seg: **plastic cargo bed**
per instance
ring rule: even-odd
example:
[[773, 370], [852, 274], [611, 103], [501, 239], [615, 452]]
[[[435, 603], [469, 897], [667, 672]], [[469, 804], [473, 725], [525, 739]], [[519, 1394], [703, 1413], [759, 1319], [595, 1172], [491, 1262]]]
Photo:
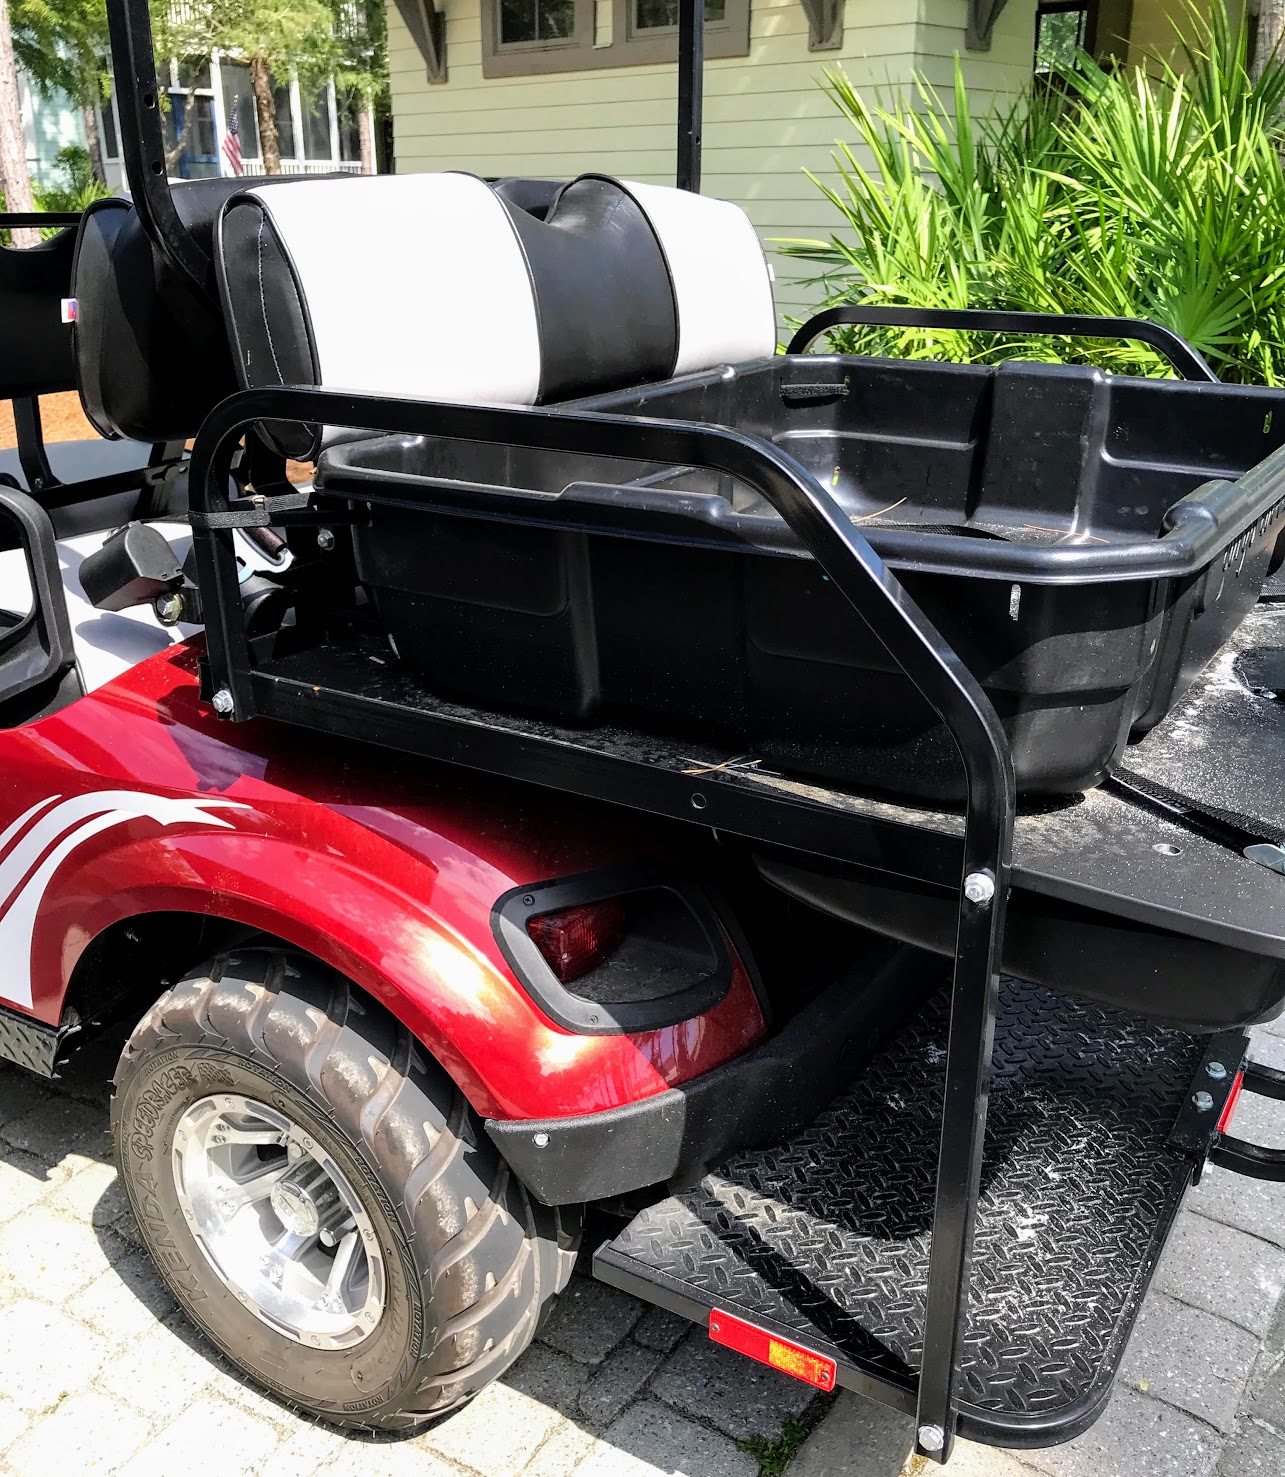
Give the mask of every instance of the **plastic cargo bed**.
[[[1285, 522], [1285, 394], [1258, 388], [1109, 377], [1091, 368], [1030, 364], [946, 365], [832, 356], [779, 357], [582, 402], [578, 408], [725, 426], [776, 442], [822, 481], [982, 684], [1008, 732], [1020, 791], [1066, 793], [1097, 785], [1128, 740], [1156, 723], [1258, 599]], [[760, 497], [722, 474], [612, 459], [394, 435], [337, 446], [323, 457], [318, 489], [370, 504], [370, 520], [354, 532], [359, 572], [400, 655], [445, 696], [576, 724], [616, 721], [743, 746], [791, 772], [932, 800], [960, 798], [960, 768], [945, 730], [778, 516]]]

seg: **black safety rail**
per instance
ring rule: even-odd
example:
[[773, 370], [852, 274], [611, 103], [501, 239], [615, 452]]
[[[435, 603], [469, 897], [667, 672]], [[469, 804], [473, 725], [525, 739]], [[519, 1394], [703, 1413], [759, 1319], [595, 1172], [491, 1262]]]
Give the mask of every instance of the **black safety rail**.
[[786, 352], [791, 355], [806, 353], [816, 339], [837, 326], [858, 326], [917, 328], [933, 331], [958, 330], [982, 333], [1121, 340], [1144, 343], [1162, 353], [1183, 379], [1217, 383], [1219, 378], [1196, 349], [1170, 329], [1148, 320], [1107, 316], [1054, 314], [1001, 310], [920, 308], [905, 306], [843, 305], [819, 312], [802, 325], [792, 338]]
[[[736, 478], [761, 494], [781, 515], [947, 726], [959, 750], [968, 783], [951, 1024], [946, 1070], [923, 1366], [918, 1385], [918, 1423], [930, 1436], [926, 1452], [944, 1461], [953, 1440], [956, 1355], [968, 1293], [970, 1246], [978, 1192], [995, 1014], [998, 958], [1009, 881], [1015, 801], [1011, 756], [999, 720], [979, 686], [825, 490], [796, 462], [767, 443], [721, 428], [542, 409], [498, 409], [276, 388], [246, 391], [230, 398], [209, 417], [194, 447], [190, 481], [194, 540], [206, 622], [209, 666], [218, 710], [233, 718], [273, 716], [335, 730], [345, 724], [316, 689], [309, 719], [271, 676], [259, 681], [245, 623], [232, 538], [234, 528], [301, 522], [334, 523], [338, 512], [300, 506], [299, 497], [228, 499], [229, 473], [240, 437], [262, 421], [318, 422], [332, 427], [413, 434], [559, 452], [596, 454], [712, 469]], [[684, 775], [638, 763], [638, 753], [600, 754], [589, 782], [574, 777], [575, 756], [555, 741], [527, 733], [523, 748], [548, 747], [546, 781], [600, 793], [621, 803], [655, 809], [656, 788], [681, 789], [678, 801], [694, 819], [705, 804], [702, 790]], [[391, 716], [385, 702], [349, 695], [348, 714], [360, 713], [354, 735], [402, 747], [407, 722], [420, 728], [416, 749], [433, 751], [434, 733], [454, 752], [450, 722], [424, 709]], [[775, 803], [806, 818], [818, 810], [814, 801], [783, 794]], [[492, 730], [498, 768], [509, 770], [502, 723]]]

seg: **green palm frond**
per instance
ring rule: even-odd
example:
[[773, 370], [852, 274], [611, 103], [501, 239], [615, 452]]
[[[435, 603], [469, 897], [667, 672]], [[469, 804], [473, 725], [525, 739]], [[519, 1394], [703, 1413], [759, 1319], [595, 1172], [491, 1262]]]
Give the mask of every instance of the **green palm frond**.
[[[1230, 20], [1220, 0], [1209, 13], [1187, 11], [1180, 63], [1151, 58], [1147, 66], [1106, 71], [1085, 54], [1059, 72], [1055, 86], [1038, 82], [1008, 108], [978, 115], [957, 63], [953, 89], [943, 94], [922, 79], [900, 98], [865, 97], [840, 70], [827, 70], [822, 83], [851, 132], [836, 148], [832, 177], [810, 176], [837, 213], [829, 236], [777, 242], [782, 253], [814, 265], [827, 306], [845, 302], [1018, 309], [1144, 317], [1165, 323], [1193, 343], [1228, 381], [1285, 382], [1285, 65], [1270, 62], [1257, 82], [1248, 73], [1246, 27]], [[833, 331], [837, 349], [987, 362], [1017, 356], [1100, 363], [1117, 373], [1171, 374], [1167, 363], [1143, 345], [1009, 340], [975, 334], [856, 328]]]

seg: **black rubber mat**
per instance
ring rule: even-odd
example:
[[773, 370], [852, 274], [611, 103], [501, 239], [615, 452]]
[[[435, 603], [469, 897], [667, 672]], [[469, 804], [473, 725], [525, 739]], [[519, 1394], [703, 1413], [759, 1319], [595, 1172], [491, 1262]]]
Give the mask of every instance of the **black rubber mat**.
[[[1106, 1397], [1148, 1281], [1190, 1178], [1192, 1163], [1166, 1144], [1201, 1059], [1201, 1040], [1008, 980], [1003, 985], [960, 1388], [961, 1430], [1004, 1443], [1034, 1445], [1066, 1439], [1091, 1422]], [[639, 1291], [644, 1283], [665, 1289], [667, 1303], [698, 1319], [713, 1306], [787, 1330], [852, 1370], [895, 1384], [912, 1385], [920, 1365], [947, 1019], [945, 999], [938, 999], [810, 1129], [779, 1148], [736, 1155], [691, 1190], [646, 1210], [598, 1254], [594, 1270], [605, 1280]]]

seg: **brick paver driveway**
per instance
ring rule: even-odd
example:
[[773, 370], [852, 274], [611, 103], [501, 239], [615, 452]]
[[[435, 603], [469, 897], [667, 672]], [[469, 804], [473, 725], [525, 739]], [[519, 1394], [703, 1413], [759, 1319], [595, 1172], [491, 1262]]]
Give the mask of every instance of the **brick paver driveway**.
[[[0, 1477], [119, 1472], [130, 1477], [213, 1477], [245, 1473], [282, 1477], [360, 1473], [362, 1477], [651, 1477], [747, 1477], [778, 1472], [791, 1450], [790, 1477], [895, 1477], [907, 1463], [911, 1438], [906, 1420], [847, 1394], [835, 1401], [709, 1344], [691, 1325], [578, 1275], [537, 1343], [504, 1379], [462, 1412], [408, 1441], [353, 1439], [302, 1420], [247, 1386], [188, 1328], [140, 1250], [110, 1158], [105, 1117], [109, 1052], [92, 1047], [65, 1083], [50, 1084], [0, 1066]], [[1192, 1197], [1148, 1299], [1112, 1407], [1089, 1435], [1061, 1449], [1014, 1455], [964, 1445], [950, 1470], [964, 1477], [1285, 1477], [1285, 1187], [1263, 1186], [1216, 1172]], [[1270, 1142], [1274, 1105], [1246, 1099], [1237, 1128]], [[1285, 1028], [1273, 1027], [1258, 1042], [1258, 1055], [1285, 1066]], [[906, 1472], [932, 1471], [911, 1458]]]

